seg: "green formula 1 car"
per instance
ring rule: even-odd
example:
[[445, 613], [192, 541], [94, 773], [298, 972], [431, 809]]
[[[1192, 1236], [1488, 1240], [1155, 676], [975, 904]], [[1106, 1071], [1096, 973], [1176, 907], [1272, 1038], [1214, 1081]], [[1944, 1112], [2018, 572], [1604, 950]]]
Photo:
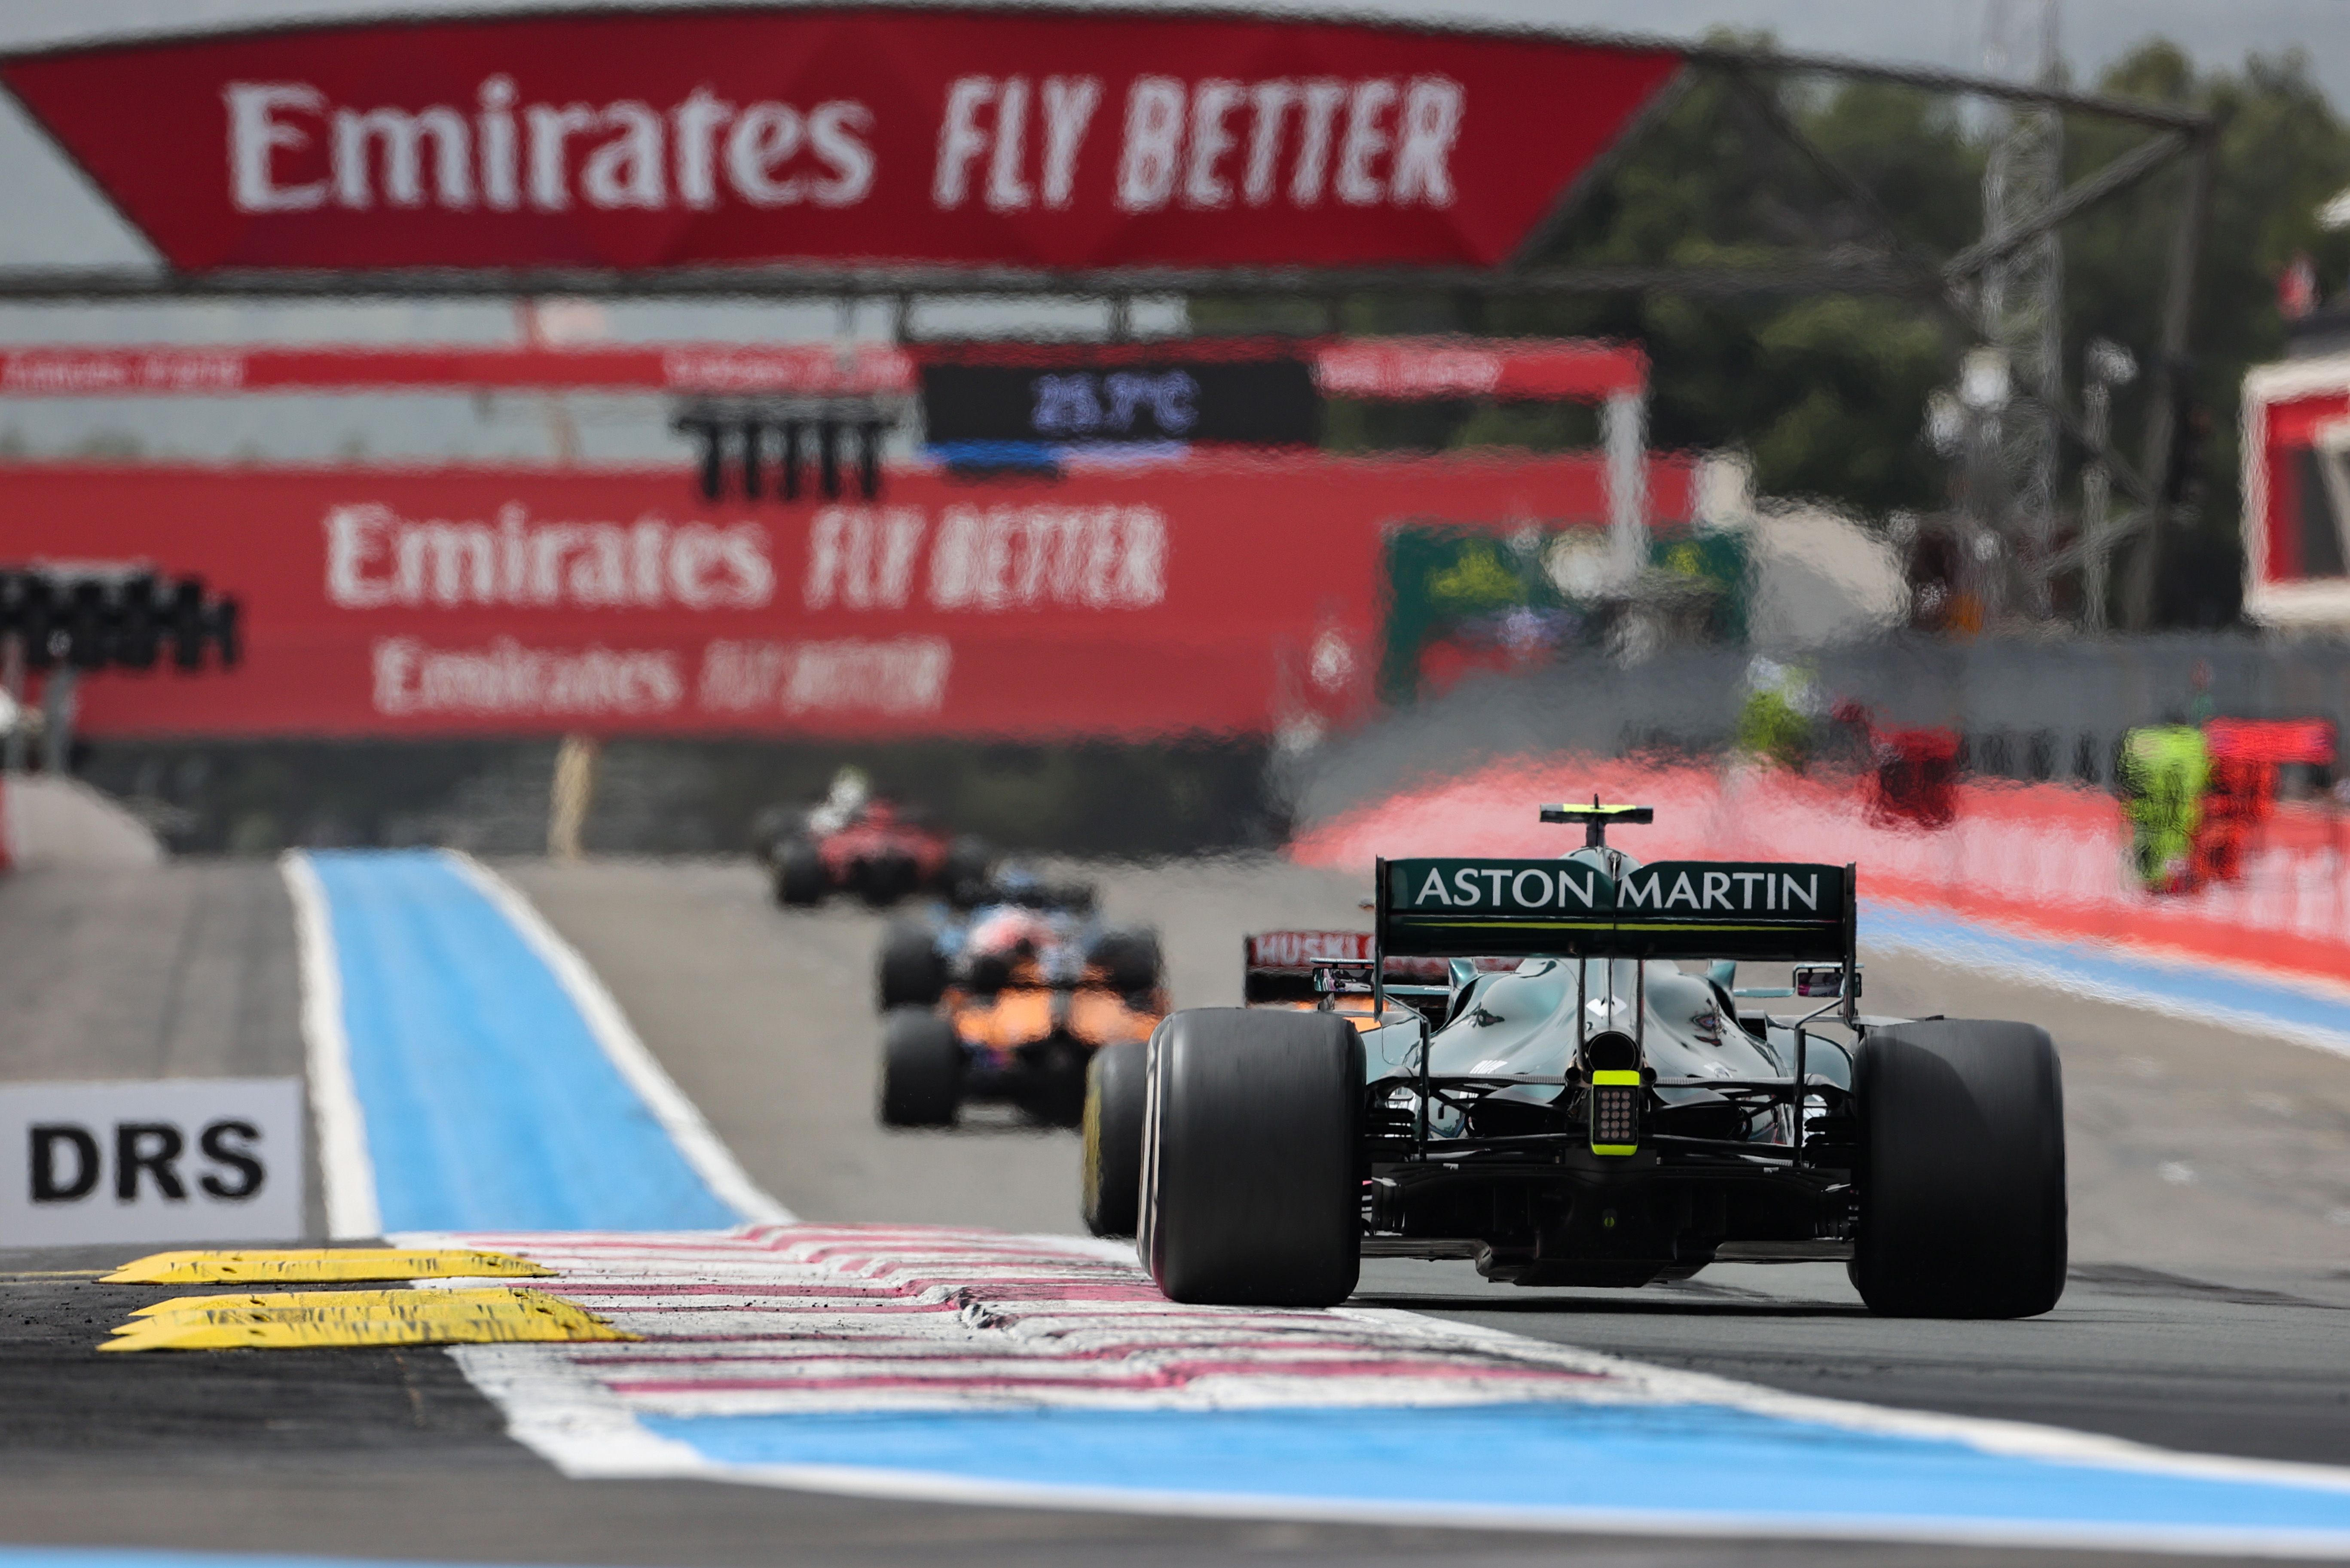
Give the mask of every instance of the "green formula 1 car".
[[[1605, 842], [1609, 825], [1651, 820], [1646, 807], [1545, 806], [1543, 820], [1585, 825], [1586, 845], [1559, 859], [1398, 859], [1378, 863], [1370, 961], [1319, 967], [1320, 1008], [1186, 1009], [1167, 1017], [1149, 1041], [1097, 1060], [1086, 1113], [1086, 1214], [1097, 1231], [1132, 1232], [1159, 1288], [1180, 1302], [1328, 1305], [1353, 1292], [1362, 1257], [1472, 1258], [1485, 1278], [1530, 1285], [1632, 1286], [1686, 1277], [1715, 1262], [1841, 1261], [1873, 1311], [1910, 1315], [2019, 1318], [2049, 1311], [2064, 1289], [2068, 1247], [2059, 1058], [2044, 1031], [2022, 1023], [1867, 1017], [1860, 1012], [1853, 866], [1750, 862], [1642, 862]], [[1449, 984], [1402, 985], [1390, 978], [1399, 958], [1449, 960]], [[1739, 963], [1792, 964], [1791, 985], [1762, 992], [1736, 988]]]

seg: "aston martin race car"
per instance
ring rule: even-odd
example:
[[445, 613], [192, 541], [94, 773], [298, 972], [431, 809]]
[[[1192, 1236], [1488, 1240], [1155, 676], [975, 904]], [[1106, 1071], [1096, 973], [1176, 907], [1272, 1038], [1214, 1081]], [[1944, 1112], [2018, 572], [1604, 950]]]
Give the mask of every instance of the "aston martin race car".
[[[1584, 825], [1586, 844], [1560, 858], [1409, 858], [1378, 862], [1369, 961], [1320, 964], [1316, 1009], [1196, 1009], [1172, 1013], [1126, 1064], [1101, 1058], [1087, 1100], [1086, 1218], [1100, 1233], [1137, 1231], [1144, 1262], [1170, 1299], [1199, 1303], [1328, 1305], [1353, 1292], [1362, 1257], [1470, 1258], [1486, 1279], [1525, 1285], [1631, 1286], [1685, 1278], [1715, 1262], [1841, 1261], [1870, 1309], [1902, 1315], [2022, 1318], [2053, 1308], [2064, 1286], [2067, 1242], [2060, 1064], [2048, 1034], [2026, 1023], [1871, 1017], [1860, 1012], [1854, 866], [1760, 862], [1642, 862], [1606, 842], [1609, 826], [1652, 821], [1648, 807], [1544, 806], [1544, 821]], [[1387, 978], [1394, 958], [1443, 960], [1443, 983], [1409, 986]], [[1792, 965], [1787, 986], [1739, 988], [1740, 965]]]
[[1055, 888], [1014, 872], [999, 880], [967, 914], [943, 904], [891, 926], [880, 953], [877, 991], [884, 1019], [879, 1113], [885, 1126], [949, 1126], [965, 1103], [1007, 1101], [1035, 1121], [1074, 1126], [1082, 1108], [1089, 1063], [1103, 1048], [1143, 1042], [1167, 1012], [1159, 939], [1149, 929], [1107, 929], [1097, 918], [1093, 889], [1080, 885]]
[[861, 770], [843, 768], [825, 800], [811, 809], [777, 808], [763, 815], [754, 827], [754, 850], [771, 876], [777, 902], [788, 907], [813, 907], [832, 892], [853, 892], [874, 907], [884, 907], [925, 891], [954, 901], [969, 901], [987, 884], [993, 858], [981, 840], [947, 834], [913, 811], [872, 794]]

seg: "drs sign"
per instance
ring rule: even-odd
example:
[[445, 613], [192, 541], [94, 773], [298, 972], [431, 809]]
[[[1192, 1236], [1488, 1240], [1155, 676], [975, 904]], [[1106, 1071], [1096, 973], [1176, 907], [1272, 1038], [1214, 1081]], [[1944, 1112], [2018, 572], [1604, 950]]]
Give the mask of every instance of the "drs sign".
[[192, 1241], [271, 1242], [300, 1240], [304, 1215], [304, 1101], [298, 1078], [0, 1085], [0, 1246]]

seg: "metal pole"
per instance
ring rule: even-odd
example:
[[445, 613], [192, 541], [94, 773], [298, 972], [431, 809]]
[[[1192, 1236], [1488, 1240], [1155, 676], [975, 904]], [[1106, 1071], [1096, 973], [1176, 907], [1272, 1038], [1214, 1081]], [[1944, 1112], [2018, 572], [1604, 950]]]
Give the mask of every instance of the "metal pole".
[[44, 682], [44, 770], [53, 777], [65, 777], [70, 773], [71, 734], [75, 707], [76, 672], [70, 665], [59, 663], [49, 670]]
[[2170, 273], [2158, 352], [2147, 391], [2150, 401], [2141, 471], [2152, 491], [2147, 525], [2132, 558], [2125, 595], [2125, 624], [2132, 630], [2145, 630], [2151, 625], [2161, 551], [2168, 523], [2169, 500], [2166, 491], [2176, 430], [2176, 391], [2179, 374], [2184, 370], [2205, 221], [2214, 173], [2216, 132], [2207, 129], [2198, 133], [2191, 152], [2178, 223], [2173, 236]]
[[[1796, 125], [1775, 99], [1742, 76], [1730, 78], [1771, 129], [1875, 225], [1897, 268], [1890, 275], [1908, 275], [1913, 286], [1931, 286], [1930, 302], [1948, 325], [1971, 340], [1978, 333], [1971, 303], [1956, 289], [1945, 265], [1925, 254], [1903, 236], [1901, 229], [1870, 189], [1835, 161]], [[2144, 505], [2151, 504], [2152, 483], [2109, 450], [2106, 457], [2119, 486]], [[2060, 401], [2053, 410], [2064, 431], [2085, 441], [2077, 414]], [[2061, 570], [2065, 559], [2061, 553], [2048, 563], [2046, 570]], [[2001, 247], [1976, 248], [1982, 258]]]
[[551, 786], [547, 851], [551, 859], [573, 863], [582, 858], [584, 828], [592, 805], [599, 742], [595, 737], [577, 732], [565, 735], [558, 747]]
[[2108, 462], [2112, 388], [2129, 384], [2138, 372], [2135, 358], [2118, 343], [2101, 337], [2091, 340], [2085, 351], [2084, 377], [2085, 421], [2091, 435], [2090, 456], [2083, 474], [2083, 506], [2081, 534], [2073, 549], [2084, 564], [2083, 621], [2085, 629], [2094, 635], [2106, 631], [2110, 556], [2114, 540], [2107, 528], [2112, 478]]
[[1806, 1025], [1800, 1022], [1795, 1025], [1793, 1077], [1794, 1087], [1792, 1165], [1795, 1169], [1804, 1167], [1804, 1113], [1807, 1096]]
[[0, 639], [0, 680], [10, 701], [11, 721], [4, 741], [0, 741], [0, 768], [9, 774], [23, 774], [26, 761], [26, 664], [23, 634], [12, 632]]
[[1585, 1066], [1584, 1053], [1587, 1034], [1588, 972], [1589, 954], [1586, 952], [1576, 957], [1577, 971], [1577, 984], [1575, 1048], [1575, 1064], [1579, 1068]]
[[2085, 422], [2092, 436], [2091, 457], [2084, 472], [2081, 536], [2085, 552], [2082, 615], [2084, 629], [2095, 636], [2106, 631], [2106, 610], [2108, 549], [2103, 536], [2109, 501], [2110, 477], [2102, 459], [2095, 454], [2109, 437], [2110, 389], [2092, 365], [2085, 392]]
[[1647, 563], [1648, 551], [1645, 402], [1641, 392], [1626, 390], [1609, 394], [1603, 408], [1604, 480], [1609, 519], [1611, 566], [1620, 584], [1628, 587]]

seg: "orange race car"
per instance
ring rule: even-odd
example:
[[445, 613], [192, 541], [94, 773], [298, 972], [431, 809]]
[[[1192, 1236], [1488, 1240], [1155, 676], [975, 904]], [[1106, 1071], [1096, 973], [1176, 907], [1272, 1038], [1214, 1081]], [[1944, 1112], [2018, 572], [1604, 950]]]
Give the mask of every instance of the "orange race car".
[[975, 897], [987, 881], [993, 859], [983, 841], [966, 836], [954, 836], [927, 820], [920, 812], [873, 794], [862, 772], [844, 768], [825, 800], [812, 809], [775, 808], [763, 814], [754, 826], [754, 847], [772, 879], [776, 901], [787, 907], [813, 907], [835, 892], [853, 892], [869, 905], [881, 908], [926, 892], [962, 901]]
[[965, 1102], [1003, 1101], [1049, 1125], [1074, 1126], [1080, 1118], [1088, 1064], [1102, 1047], [1145, 1040], [1168, 1010], [1158, 937], [1149, 929], [1104, 928], [1096, 918], [1090, 888], [1051, 888], [1014, 874], [1003, 879], [964, 919], [936, 910], [930, 919], [899, 921], [885, 939], [879, 971], [879, 1001], [885, 1015], [879, 1116], [886, 1126], [950, 1126]]
[[[1447, 1023], [1456, 1001], [1470, 994], [1466, 981], [1481, 973], [1515, 969], [1516, 959], [1453, 959], [1389, 955], [1381, 976], [1388, 1003], [1383, 1016], [1375, 1017], [1368, 977], [1375, 952], [1373, 933], [1333, 930], [1280, 930], [1244, 936], [1243, 996], [1246, 1007], [1336, 1012], [1360, 1033], [1405, 1023], [1433, 1029]], [[1086, 1143], [1080, 1199], [1081, 1216], [1095, 1235], [1128, 1236], [1135, 1234], [1142, 1140], [1139, 1119], [1145, 1101], [1139, 1088], [1149, 1069], [1144, 1044], [1110, 1044], [1094, 1054], [1083, 1110]]]

